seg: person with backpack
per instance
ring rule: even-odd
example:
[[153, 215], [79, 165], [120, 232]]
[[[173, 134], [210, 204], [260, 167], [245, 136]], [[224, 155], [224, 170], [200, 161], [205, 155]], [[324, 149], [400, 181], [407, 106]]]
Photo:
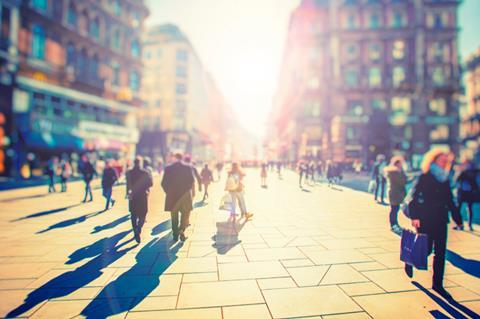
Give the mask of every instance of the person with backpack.
[[[426, 153], [421, 166], [422, 172], [412, 190], [411, 198], [407, 204], [408, 208], [408, 212], [412, 225], [417, 231], [417, 233], [428, 235], [428, 248], [429, 252], [434, 251], [433, 268], [432, 289], [441, 296], [448, 300], [452, 299], [451, 295], [443, 288], [443, 280], [445, 269], [445, 263], [449, 217], [450, 212], [458, 228], [462, 225], [462, 219], [457, 206], [454, 202], [449, 179], [449, 173], [453, 159], [452, 154], [443, 151], [439, 149], [433, 149]], [[413, 275], [413, 268], [410, 264], [405, 264], [405, 272], [411, 278]]]
[[466, 169], [461, 172], [456, 182], [457, 186], [458, 200], [459, 208], [462, 208], [463, 204], [467, 205], [469, 217], [469, 227], [470, 231], [473, 231], [473, 205], [476, 203], [480, 203], [480, 170], [476, 168], [473, 162], [468, 162]]
[[117, 172], [113, 166], [113, 162], [110, 160], [106, 162], [105, 168], [102, 175], [102, 193], [106, 200], [106, 204], [105, 209], [106, 210], [110, 209], [110, 203], [112, 208], [113, 207], [115, 203], [115, 198], [114, 200], [112, 196], [113, 190], [113, 186], [116, 182], [118, 180], [118, 176]]
[[234, 162], [232, 165], [231, 169], [228, 173], [227, 181], [226, 184], [225, 189], [231, 196], [233, 200], [233, 214], [235, 214], [236, 207], [237, 201], [239, 207], [241, 211], [241, 218], [245, 218], [245, 220], [249, 220], [254, 214], [247, 212], [244, 196], [244, 186], [242, 182], [245, 175], [241, 169], [238, 163]]
[[213, 182], [213, 174], [211, 170], [209, 168], [208, 164], [205, 164], [200, 174], [202, 185], [203, 183], [204, 191], [204, 195], [202, 201], [203, 203], [209, 197], [208, 190], [208, 188], [211, 182]]

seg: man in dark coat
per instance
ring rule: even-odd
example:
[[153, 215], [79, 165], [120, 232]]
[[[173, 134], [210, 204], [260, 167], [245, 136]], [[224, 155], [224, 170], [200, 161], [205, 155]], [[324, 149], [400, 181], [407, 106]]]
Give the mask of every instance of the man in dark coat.
[[127, 172], [127, 192], [129, 200], [129, 209], [131, 216], [132, 226], [135, 240], [139, 243], [141, 242], [141, 234], [142, 228], [145, 222], [146, 215], [148, 211], [148, 198], [149, 190], [153, 183], [150, 174], [145, 170], [141, 168], [141, 158], [139, 157], [134, 160], [134, 166], [131, 170]]
[[[191, 166], [182, 163], [182, 154], [176, 154], [174, 163], [166, 167], [161, 184], [166, 194], [165, 207], [165, 211], [170, 211], [171, 217], [173, 238], [176, 242], [180, 236], [181, 241], [186, 241], [186, 239], [184, 232], [188, 224], [188, 218], [192, 208], [192, 186], [194, 183], [194, 178]], [[181, 220], [179, 226], [179, 213], [181, 213]]]
[[112, 208], [116, 201], [112, 198], [113, 186], [118, 179], [118, 176], [116, 171], [113, 167], [111, 161], [107, 161], [102, 177], [102, 184], [103, 196], [105, 197], [106, 201], [106, 205], [105, 210], [109, 210], [111, 204]]

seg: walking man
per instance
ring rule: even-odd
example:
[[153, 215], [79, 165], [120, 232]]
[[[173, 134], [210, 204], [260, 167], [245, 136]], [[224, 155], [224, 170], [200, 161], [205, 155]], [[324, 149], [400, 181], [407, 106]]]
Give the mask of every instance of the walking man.
[[85, 203], [87, 200], [88, 195], [90, 197], [89, 201], [93, 201], [93, 197], [91, 188], [90, 184], [93, 178], [96, 173], [95, 169], [91, 162], [89, 161], [88, 157], [85, 153], [82, 157], [82, 162], [80, 166], [80, 170], [85, 184], [85, 194], [83, 202]]
[[[194, 185], [194, 178], [191, 166], [182, 163], [182, 154], [176, 154], [174, 163], [166, 167], [161, 184], [162, 188], [166, 194], [165, 207], [165, 211], [169, 211], [171, 214], [171, 218], [173, 238], [174, 241], [178, 241], [179, 237], [181, 241], [185, 241], [186, 239], [184, 232], [188, 225], [189, 215], [193, 207], [192, 204], [192, 185]], [[179, 222], [179, 213], [181, 214], [180, 224]]]
[[208, 190], [208, 188], [211, 182], [213, 182], [213, 174], [211, 170], [209, 169], [208, 164], [205, 164], [205, 165], [200, 174], [201, 176], [202, 182], [204, 189], [204, 195], [202, 201], [203, 203], [209, 197]]
[[141, 241], [141, 234], [142, 228], [145, 222], [147, 211], [148, 213], [148, 200], [149, 190], [153, 183], [150, 174], [142, 168], [141, 158], [137, 157], [134, 161], [134, 167], [127, 172], [127, 191], [129, 202], [129, 210], [131, 214], [132, 229], [133, 229], [135, 239], [139, 244]]
[[106, 210], [110, 209], [110, 203], [112, 208], [113, 207], [116, 201], [112, 198], [113, 186], [118, 179], [117, 171], [113, 168], [112, 162], [110, 159], [106, 164], [102, 177], [102, 185], [103, 195], [106, 199], [106, 203], [105, 210]]
[[386, 166], [386, 159], [384, 155], [380, 154], [377, 157], [377, 158], [376, 162], [374, 166], [372, 180], [373, 178], [376, 182], [375, 195], [375, 201], [377, 201], [379, 190], [380, 192], [380, 203], [382, 204], [386, 203], [384, 201], [386, 184], [386, 180], [384, 172], [384, 170]]
[[55, 157], [54, 157], [49, 160], [49, 161], [46, 168], [46, 175], [48, 176], [49, 180], [49, 184], [48, 191], [49, 193], [56, 192], [55, 183], [55, 177], [57, 170], [58, 159]]

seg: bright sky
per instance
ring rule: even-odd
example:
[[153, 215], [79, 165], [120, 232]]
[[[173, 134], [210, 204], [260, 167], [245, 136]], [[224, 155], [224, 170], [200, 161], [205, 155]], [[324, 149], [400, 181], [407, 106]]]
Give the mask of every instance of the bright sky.
[[[257, 137], [262, 137], [277, 83], [277, 76], [283, 52], [291, 11], [298, 6], [301, 0], [147, 0], [151, 13], [146, 25], [169, 23], [177, 24], [191, 41], [207, 70], [210, 71], [227, 100], [235, 110], [242, 125]], [[480, 0], [465, 0], [461, 6], [459, 14], [461, 30], [460, 37], [460, 48], [463, 58], [480, 46]]]
[[241, 124], [257, 137], [261, 137], [264, 132], [268, 114], [271, 109], [273, 96], [277, 83], [277, 75], [281, 61], [291, 11], [299, 4], [301, 0], [148, 0], [151, 15], [147, 21], [147, 25], [170, 23], [176, 24], [187, 35], [201, 59], [206, 69], [211, 72], [217, 84], [229, 103], [235, 110]]

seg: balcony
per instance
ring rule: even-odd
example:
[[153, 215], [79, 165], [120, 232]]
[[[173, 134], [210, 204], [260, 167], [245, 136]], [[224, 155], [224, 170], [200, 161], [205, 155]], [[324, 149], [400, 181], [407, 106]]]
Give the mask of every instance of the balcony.
[[102, 95], [105, 89], [105, 79], [98, 78], [98, 76], [96, 76], [85, 74], [77, 74], [72, 82], [72, 86], [73, 88], [84, 92], [93, 94], [98, 95]]

